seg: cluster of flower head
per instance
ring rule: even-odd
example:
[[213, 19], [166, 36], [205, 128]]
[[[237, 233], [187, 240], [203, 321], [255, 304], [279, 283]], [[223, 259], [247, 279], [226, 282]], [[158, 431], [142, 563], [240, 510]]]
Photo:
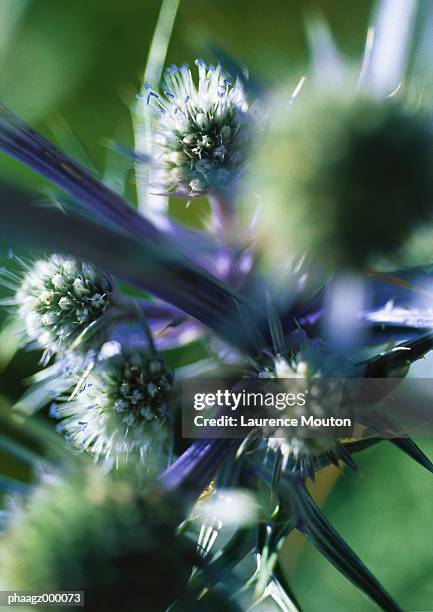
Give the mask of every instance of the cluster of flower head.
[[232, 84], [220, 65], [208, 66], [201, 60], [196, 60], [199, 74], [197, 87], [190, 70], [187, 64], [178, 68], [174, 65], [166, 71], [163, 96], [153, 90], [149, 84], [145, 85], [145, 97], [157, 111], [154, 120], [154, 158], [158, 167], [156, 174], [161, 188], [183, 195], [192, 196], [227, 188], [238, 175], [242, 169], [250, 136], [251, 116], [242, 85], [238, 80]]
[[74, 398], [59, 405], [58, 414], [62, 420], [60, 427], [77, 448], [88, 451], [97, 458], [114, 461], [116, 465], [127, 460], [130, 454], [135, 454], [143, 460], [152, 441], [158, 440], [164, 426], [168, 424], [169, 416], [168, 397], [173, 381], [172, 372], [167, 369], [160, 354], [149, 349], [121, 347], [117, 342], [110, 342], [103, 346], [100, 356]]
[[80, 334], [106, 311], [111, 302], [113, 288], [108, 276], [87, 263], [55, 254], [47, 259], [39, 260], [29, 267], [16, 293], [15, 299], [18, 309], [18, 315], [23, 320], [29, 340], [37, 343], [40, 347], [52, 353], [67, 349]]
[[51, 406], [50, 414], [61, 420], [58, 427], [75, 446], [90, 453], [96, 458], [115, 465], [125, 462], [132, 453], [143, 459], [151, 443], [164, 441], [163, 430], [168, 421], [169, 411], [167, 402], [173, 379], [172, 372], [167, 369], [160, 353], [149, 347], [129, 347], [127, 343], [105, 342], [112, 336], [108, 325], [96, 345], [91, 346], [87, 343], [77, 346], [73, 343], [113, 305], [113, 285], [108, 277], [88, 263], [54, 254], [48, 258], [25, 266], [25, 273], [18, 285], [14, 300], [19, 318], [24, 321], [27, 337], [44, 350], [48, 356], [56, 354], [55, 363], [38, 375], [39, 385], [44, 387], [46, 401], [53, 397], [63, 400]]
[[[236, 206], [230, 189], [243, 172], [255, 122], [240, 79], [231, 81], [220, 65], [210, 67], [198, 59], [198, 80], [187, 66], [168, 68], [162, 93], [146, 84], [141, 95], [152, 113], [150, 163], [150, 178], [156, 191], [188, 197], [210, 194], [216, 222], [220, 216], [221, 235], [211, 243], [173, 224], [166, 235], [130, 210], [122, 223], [122, 199], [106, 198], [98, 209], [125, 231], [123, 237], [136, 243], [142, 229], [154, 238], [151, 251], [131, 249], [151, 255], [144, 274], [136, 275], [137, 266], [123, 268], [124, 279], [165, 298], [176, 310], [162, 317], [165, 329], [189, 324], [188, 317], [193, 315], [241, 353], [228, 350], [226, 359], [202, 360], [184, 367], [181, 376], [210, 371], [230, 359], [239, 368], [255, 357], [255, 374], [264, 379], [278, 379], [282, 392], [291, 393], [297, 379], [307, 402], [287, 407], [285, 417], [299, 417], [299, 425], [272, 431], [267, 445], [262, 442], [268, 431], [253, 429], [249, 447], [198, 440], [144, 492], [141, 481], [124, 479], [97, 466], [31, 496], [25, 517], [17, 512], [6, 535], [1, 534], [0, 587], [34, 591], [84, 590], [88, 609], [159, 610], [175, 609], [225, 609], [238, 606], [232, 595], [218, 607], [201, 600], [216, 583], [224, 596], [227, 571], [253, 550], [258, 563], [257, 570], [239, 590], [230, 575], [229, 588], [264, 604], [273, 586], [284, 610], [293, 607], [273, 570], [283, 539], [296, 527], [342, 572], [386, 610], [399, 609], [364, 565], [327, 522], [307, 492], [304, 481], [324, 465], [344, 459], [351, 466], [351, 455], [333, 433], [318, 436], [314, 420], [352, 415], [340, 381], [352, 367], [370, 373], [370, 368], [351, 361], [346, 370], [335, 362], [348, 359], [317, 340], [333, 302], [322, 268], [364, 269], [374, 258], [392, 255], [429, 214], [433, 189], [433, 143], [431, 119], [413, 111], [404, 99], [373, 95], [358, 82], [352, 93], [318, 85], [297, 100], [284, 92], [269, 109], [268, 129], [251, 159], [252, 174], [244, 182], [249, 217], [254, 192], [264, 203], [245, 242]], [[135, 309], [126, 307], [107, 276], [84, 262], [55, 255], [28, 268], [14, 298], [30, 339], [56, 358], [52, 375], [61, 374], [66, 388], [73, 379], [74, 393], [53, 407], [60, 428], [75, 447], [110, 465], [121, 467], [131, 456], [140, 472], [166, 441], [166, 425], [170, 423], [169, 397], [174, 377], [153, 345], [150, 325], [136, 314], [147, 343], [134, 345], [129, 334], [114, 330], [114, 321], [132, 327]], [[276, 288], [281, 313], [268, 317], [273, 354], [264, 329], [264, 298], [274, 292], [275, 269], [300, 255], [316, 255], [317, 276], [324, 291], [308, 295], [314, 280], [297, 265], [291, 284]], [[263, 507], [255, 508], [253, 499], [231, 497], [221, 501], [235, 509], [234, 537], [214, 553], [210, 551], [227, 517], [222, 514], [218, 488], [227, 477], [232, 486], [251, 485], [260, 502], [263, 482], [272, 487]], [[199, 541], [200, 563], [193, 544], [183, 536], [191, 517], [181, 500], [167, 492], [180, 488], [203, 492], [195, 514], [202, 514]], [[22, 160], [37, 159], [41, 141], [34, 132], [18, 139], [13, 131], [0, 141], [0, 148]], [[41, 167], [72, 195], [86, 192], [85, 170], [79, 171], [75, 188], [70, 187], [74, 165], [57, 155], [69, 172], [63, 175], [46, 154]], [[418, 327], [420, 346], [407, 342], [389, 352], [403, 356], [405, 372], [409, 366], [408, 354], [423, 355], [433, 345]], [[97, 320], [107, 332], [95, 345], [76, 352], [77, 342]], [[257, 238], [262, 243], [256, 253], [271, 261], [271, 279], [255, 273], [258, 260], [250, 246]], [[399, 439], [399, 446], [432, 472], [432, 465], [410, 439]], [[231, 462], [248, 448], [257, 452], [253, 480], [248, 462]], [[360, 326], [368, 313], [343, 299], [342, 307], [351, 310]], [[371, 352], [391, 337], [374, 331]], [[199, 601], [192, 603], [186, 593], [193, 566], [192, 584]], [[212, 257], [221, 280], [203, 272]], [[242, 240], [234, 245], [225, 231], [232, 224]], [[305, 320], [312, 337], [290, 330]], [[181, 239], [191, 236], [191, 248], [183, 250]], [[168, 282], [177, 275], [178, 284], [171, 293]], [[302, 416], [314, 418], [308, 431]], [[189, 263], [206, 260], [202, 269]], [[374, 64], [375, 50], [364, 64]], [[161, 270], [161, 279], [147, 271]], [[376, 325], [389, 331], [385, 321]]]

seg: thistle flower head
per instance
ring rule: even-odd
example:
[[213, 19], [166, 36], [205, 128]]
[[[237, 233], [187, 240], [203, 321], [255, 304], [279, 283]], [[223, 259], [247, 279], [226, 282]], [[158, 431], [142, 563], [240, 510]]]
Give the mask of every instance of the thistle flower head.
[[[299, 426], [295, 426], [278, 433], [277, 437], [268, 438], [268, 446], [273, 450], [282, 454], [284, 468], [288, 465], [293, 469], [299, 469], [307, 474], [311, 472], [310, 467], [322, 454], [330, 454], [338, 459], [339, 451], [338, 440], [334, 437], [318, 436], [313, 424], [310, 428], [301, 423], [300, 416], [311, 417], [321, 419], [333, 416], [349, 416], [349, 408], [342, 400], [342, 386], [339, 381], [328, 377], [334, 372], [333, 376], [337, 379], [336, 367], [342, 366], [335, 361], [332, 355], [326, 355], [323, 348], [320, 344], [311, 342], [304, 338], [298, 349], [287, 355], [278, 355], [269, 366], [259, 372], [259, 377], [280, 379], [283, 392], [285, 388], [284, 380], [302, 379], [299, 389], [305, 393], [307, 400], [304, 406], [295, 405], [286, 409], [286, 416], [298, 419]], [[294, 388], [293, 383], [289, 383], [285, 390], [293, 392]], [[328, 363], [323, 367], [325, 358]], [[344, 374], [340, 369], [339, 376]], [[307, 434], [311, 430], [311, 437]]]
[[264, 252], [269, 253], [272, 262], [281, 262], [282, 253], [289, 255], [310, 253], [333, 265], [356, 268], [365, 266], [374, 258], [391, 255], [396, 252], [414, 229], [430, 215], [433, 193], [433, 132], [430, 121], [421, 114], [407, 111], [403, 103], [392, 99], [380, 100], [364, 95], [325, 93], [320, 89], [302, 93], [291, 106], [280, 100], [271, 116], [268, 133], [258, 150], [253, 176], [254, 188], [263, 201], [263, 234]]
[[157, 611], [166, 609], [184, 590], [195, 556], [193, 542], [175, 534], [175, 529], [183, 517], [179, 515], [182, 504], [167, 499], [163, 491], [154, 484], [141, 484], [130, 478], [114, 479], [103, 475], [93, 468], [83, 476], [71, 476], [59, 483], [41, 486], [32, 497], [27, 508], [15, 514], [9, 531], [1, 536], [0, 581], [3, 587], [33, 591], [67, 591], [72, 589], [85, 590], [85, 609], [97, 610], [134, 612], [141, 610]]
[[98, 459], [114, 461], [116, 465], [126, 461], [132, 453], [143, 460], [150, 445], [163, 438], [164, 426], [168, 424], [169, 416], [168, 396], [173, 382], [173, 375], [166, 367], [160, 354], [145, 348], [121, 348], [117, 342], [111, 342], [103, 346], [102, 353], [74, 399], [59, 405], [58, 411], [62, 421], [60, 427], [76, 446], [91, 453]]
[[18, 315], [24, 322], [28, 338], [50, 352], [56, 352], [66, 349], [85, 329], [105, 312], [110, 304], [113, 290], [109, 278], [90, 264], [71, 258], [66, 258], [56, 254], [46, 259], [42, 259], [29, 266], [16, 292], [15, 301], [18, 308]]
[[156, 151], [157, 179], [165, 190], [171, 190], [180, 195], [194, 196], [215, 190], [225, 189], [238, 177], [243, 165], [250, 136], [251, 117], [242, 86], [239, 81], [231, 82], [221, 66], [208, 66], [201, 60], [196, 60], [199, 74], [197, 86], [187, 64], [179, 68], [172, 66], [166, 71], [163, 96], [153, 91], [150, 85], [145, 85], [145, 97], [156, 110], [154, 122], [154, 135]]

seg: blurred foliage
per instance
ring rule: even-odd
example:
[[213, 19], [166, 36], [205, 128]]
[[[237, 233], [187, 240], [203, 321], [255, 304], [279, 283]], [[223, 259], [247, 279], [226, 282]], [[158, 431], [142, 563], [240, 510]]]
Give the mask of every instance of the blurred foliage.
[[[431, 519], [431, 475], [406, 457], [390, 444], [385, 442], [378, 447], [362, 453], [357, 457], [360, 474], [347, 471], [337, 484], [324, 507], [326, 516], [386, 588], [392, 593], [404, 610], [413, 609], [426, 610], [431, 609], [433, 598], [433, 584], [431, 578], [433, 572], [432, 543], [431, 534], [426, 535], [425, 530]], [[339, 574], [310, 544], [306, 544], [292, 579], [296, 594], [308, 612], [319, 612], [335, 610], [347, 612], [366, 612], [379, 609]], [[433, 452], [433, 442], [429, 440], [417, 440], [421, 447], [430, 457]]]

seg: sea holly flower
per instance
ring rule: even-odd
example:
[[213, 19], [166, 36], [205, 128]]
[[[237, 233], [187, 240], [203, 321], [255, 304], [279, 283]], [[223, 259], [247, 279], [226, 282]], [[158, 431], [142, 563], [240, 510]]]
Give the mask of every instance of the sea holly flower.
[[90, 453], [97, 459], [117, 466], [127, 461], [131, 456], [149, 462], [149, 449], [154, 450], [156, 460], [167, 443], [167, 432], [170, 431], [171, 415], [168, 400], [173, 382], [173, 374], [165, 365], [161, 354], [150, 348], [121, 346], [118, 342], [112, 341], [103, 346], [99, 355], [94, 361], [89, 373], [81, 380], [71, 399], [57, 405], [58, 416], [61, 420], [60, 429], [75, 446]]
[[131, 475], [115, 479], [94, 468], [69, 473], [69, 478], [40, 485], [21, 511], [15, 513], [6, 534], [2, 536], [1, 575], [0, 581], [3, 589], [13, 585], [17, 590], [41, 592], [69, 591], [76, 588], [85, 591], [85, 606], [94, 610], [100, 608], [109, 611], [163, 610], [186, 592], [187, 581], [196, 558], [194, 544], [183, 535], [176, 535], [176, 528], [184, 515], [184, 501], [173, 494], [169, 495], [156, 483], [144, 482]]
[[[286, 173], [297, 184], [289, 187], [300, 194], [302, 225], [294, 215], [290, 245], [282, 214], [267, 235], [271, 265], [266, 276], [257, 273], [257, 254], [249, 249], [250, 263], [245, 273], [233, 275], [234, 249], [227, 248], [231, 221], [221, 224], [218, 248], [166, 218], [158, 220], [158, 228], [96, 178], [7, 111], [0, 107], [0, 149], [44, 175], [67, 193], [63, 211], [31, 207], [28, 195], [6, 187], [3, 200], [9, 204], [0, 231], [5, 238], [33, 248], [52, 248], [88, 260], [125, 282], [168, 303], [171, 322], [174, 308], [188, 332], [189, 316], [198, 320], [198, 330], [220, 338], [226, 350], [219, 357], [235, 350], [237, 367], [247, 375], [246, 363], [252, 363], [268, 377], [303, 376], [313, 388], [330, 364], [329, 354], [322, 355], [317, 364], [299, 348], [287, 345], [295, 328], [306, 331], [309, 348], [324, 334], [323, 321], [334, 306], [325, 291], [301, 292], [302, 274], [275, 297], [277, 314], [268, 326], [265, 297], [273, 292], [279, 264], [286, 265], [286, 250], [293, 250], [311, 230], [311, 217], [320, 238], [302, 243], [321, 254], [327, 240], [331, 248], [319, 262], [359, 269], [376, 256], [390, 253], [407, 236], [396, 218], [400, 212], [409, 232], [426, 211], [425, 191], [430, 188], [425, 155], [431, 132], [423, 133], [424, 121], [391, 90], [364, 87], [363, 79], [355, 94], [314, 84], [311, 99], [301, 108], [303, 94], [283, 101], [282, 115], [301, 118], [293, 133], [294, 165], [288, 165], [280, 139], [287, 145], [286, 132], [271, 133], [275, 116], [270, 119], [271, 140], [262, 142], [264, 164], [283, 173], [270, 183], [285, 196]], [[255, 440], [196, 439], [158, 478], [162, 486], [171, 491], [179, 489], [195, 498], [207, 487], [246, 486], [262, 501], [260, 520], [237, 531], [225, 546], [214, 546], [214, 537], [201, 539], [211, 571], [206, 577], [199, 566], [191, 581], [201, 595], [224, 581], [222, 572], [253, 553], [260, 558], [260, 569], [247, 585], [255, 584], [259, 593], [270, 582], [282, 542], [293, 528], [302, 532], [334, 565], [384, 609], [397, 610], [398, 606], [324, 517], [307, 492], [304, 481], [331, 463], [355, 465], [351, 454], [378, 443], [376, 439], [314, 442], [305, 441], [295, 432], [273, 449], [259, 435]], [[223, 193], [235, 183], [243, 167], [244, 143], [249, 144], [250, 108], [236, 95], [237, 85], [222, 75], [222, 69], [199, 66], [198, 86], [186, 68], [170, 70], [164, 95], [146, 86], [143, 94], [154, 116], [154, 141], [150, 161], [158, 191], [192, 197], [203, 193], [223, 203]], [[72, 441], [101, 459], [120, 463], [128, 457], [142, 469], [142, 459], [147, 453], [147, 432], [159, 441], [159, 423], [168, 424], [168, 415], [154, 395], [163, 374], [153, 371], [149, 386], [149, 352], [137, 363], [138, 346], [93, 358], [71, 401], [53, 407]], [[372, 313], [366, 303], [356, 303], [355, 316], [367, 330], [364, 343], [370, 357], [359, 369], [359, 376], [401, 376], [433, 346], [428, 317], [420, 324], [405, 312], [412, 304], [401, 296], [403, 280], [398, 273], [385, 290], [371, 277]], [[374, 232], [366, 243], [369, 249], [360, 248], [360, 241], [342, 230], [348, 225], [363, 234], [370, 226], [361, 215], [364, 205], [373, 223], [378, 210], [393, 218], [377, 223], [384, 236], [383, 249]], [[395, 438], [393, 442], [431, 472], [433, 465], [409, 438]], [[403, 342], [382, 354], [379, 346], [399, 324]], [[409, 181], [388, 171], [385, 159], [408, 172]], [[258, 213], [256, 223], [275, 206], [271, 197]], [[414, 211], [401, 211], [405, 200], [416, 196]], [[354, 306], [335, 292], [342, 312]], [[295, 208], [296, 202], [282, 196], [280, 205]], [[311, 194], [317, 192], [320, 210], [313, 210]], [[254, 229], [247, 226], [248, 245], [255, 240]], [[320, 117], [314, 112], [323, 102], [327, 110]], [[328, 412], [319, 396], [314, 408]], [[203, 374], [198, 360], [187, 366]], [[406, 282], [413, 281], [418, 271], [410, 270]], [[226, 272], [213, 274], [223, 261]], [[348, 347], [352, 358], [360, 344]], [[371, 167], [370, 152], [380, 161]], [[256, 208], [253, 197], [248, 202], [249, 211]], [[380, 196], [373, 189], [385, 183]], [[232, 119], [243, 128], [232, 130]], [[343, 203], [350, 202], [347, 218]], [[268, 247], [261, 235], [265, 257]], [[147, 373], [142, 378], [134, 368]], [[131, 309], [129, 320], [137, 319]], [[207, 266], [211, 258], [217, 265]], [[392, 308], [383, 309], [392, 300]]]
[[242, 84], [238, 79], [233, 83], [220, 65], [208, 65], [202, 60], [197, 60], [198, 85], [195, 81], [188, 65], [169, 67], [165, 73], [162, 93], [157, 92], [147, 83], [142, 94], [154, 111], [153, 127], [154, 147], [152, 163], [155, 167], [156, 189], [190, 197], [226, 190], [238, 179], [245, 163], [251, 132], [252, 117]]
[[[345, 378], [365, 375], [365, 365], [356, 366], [318, 339], [311, 339], [299, 329], [284, 340], [280, 323], [274, 314], [271, 318], [270, 324], [274, 347], [274, 353], [266, 354], [256, 363], [251, 375], [262, 379], [266, 389], [265, 379], [273, 379], [278, 386], [278, 392], [295, 394], [302, 391], [302, 402], [284, 408], [284, 418], [295, 419], [299, 423], [283, 430], [266, 428], [261, 432], [267, 443], [267, 447], [274, 455], [275, 465], [279, 466], [277, 471], [283, 470], [314, 478], [315, 467], [325, 460], [338, 464], [339, 460], [346, 461], [353, 467], [353, 463], [330, 426], [328, 436], [320, 435], [315, 430], [314, 420], [326, 419], [330, 417], [343, 418], [352, 416], [350, 403], [343, 400], [343, 382]], [[302, 417], [314, 419], [310, 426], [302, 423]]]
[[[62, 213], [39, 208], [36, 215], [33, 207], [24, 200], [22, 195], [9, 189], [10, 199], [15, 202], [0, 229], [14, 235], [27, 244], [41, 246], [42, 237], [49, 246], [56, 248], [61, 239], [67, 249], [77, 253], [78, 247], [71, 237], [80, 235], [79, 250], [85, 257], [106, 265], [120, 277], [164, 298], [178, 308], [193, 314], [215, 332], [254, 359], [269, 343], [269, 334], [260, 332], [260, 316], [245, 295], [239, 297], [222, 282], [215, 279], [181, 257], [176, 249], [171, 250], [168, 257], [164, 250], [149, 248], [148, 241], [138, 247], [137, 239], [86, 220], [82, 220], [71, 214], [67, 217]], [[210, 441], [198, 439], [162, 474], [161, 481], [169, 490], [184, 485], [196, 494], [207, 485], [226, 461], [225, 468], [230, 467], [236, 447], [236, 441], [220, 439]], [[324, 530], [324, 519], [316, 507], [314, 517], [308, 519], [302, 514], [303, 505], [298, 505], [299, 525], [308, 526], [308, 534], [314, 533], [316, 546], [333, 561], [333, 550], [338, 554], [338, 568], [377, 601], [386, 602], [389, 609], [397, 609], [372, 575], [353, 557], [353, 553], [331, 529], [328, 524]], [[314, 321], [326, 305], [316, 298], [300, 301], [294, 295], [293, 306], [284, 313], [278, 333], [271, 329], [276, 355], [280, 352], [285, 337], [301, 321]], [[420, 359], [432, 346], [431, 335], [426, 335], [420, 342], [420, 351], [416, 343], [406, 346], [404, 351], [393, 351], [379, 358], [372, 371], [386, 376], [387, 368], [397, 359]], [[308, 474], [304, 469], [282, 473], [278, 490], [289, 506], [300, 492], [292, 487], [292, 478], [300, 485]], [[401, 448], [428, 469], [433, 469], [428, 460], [409, 439], [397, 439]], [[233, 542], [239, 561], [252, 550], [254, 538], [239, 546]], [[293, 529], [293, 518], [285, 517], [285, 523], [279, 522], [276, 527], [281, 538]], [[272, 482], [272, 475], [268, 474], [268, 465], [254, 467], [260, 480]], [[318, 457], [314, 464], [315, 472], [330, 463], [331, 457], [325, 454]], [[379, 303], [397, 291], [393, 284], [385, 292], [382, 282]], [[376, 442], [367, 440], [353, 446], [354, 450], [361, 450]], [[356, 569], [348, 574], [347, 567], [356, 562]], [[27, 218], [29, 226], [22, 226], [22, 218]], [[312, 323], [310, 333], [319, 333]], [[55, 227], [57, 232], [46, 231], [46, 227]], [[411, 325], [406, 333], [413, 334]]]
[[[431, 218], [433, 186], [433, 136], [428, 115], [408, 109], [400, 96], [380, 100], [362, 92], [352, 95], [346, 91], [325, 91], [324, 87], [306, 85], [292, 105], [284, 104], [283, 100], [276, 101], [270, 114], [267, 135], [260, 144], [251, 175], [254, 190], [258, 192], [263, 203], [262, 211], [264, 220], [262, 235], [267, 256], [281, 259], [283, 251], [288, 255], [309, 253], [325, 264], [357, 269], [379, 258], [398, 252], [413, 231]], [[266, 163], [272, 150], [273, 164]]]
[[3, 271], [3, 280], [12, 288], [14, 282], [16, 289], [14, 297], [8, 302], [15, 306], [18, 318], [24, 322], [26, 340], [42, 349], [49, 355], [68, 349], [90, 325], [94, 323], [105, 313], [112, 303], [114, 290], [110, 277], [88, 263], [69, 257], [54, 254], [46, 259], [40, 259], [30, 263], [21, 262], [24, 268], [24, 273], [22, 277]]
[[[166, 299], [175, 306], [197, 317], [213, 331], [251, 358], [270, 346], [269, 334], [260, 325], [262, 313], [258, 312], [257, 305], [252, 306], [248, 295], [238, 295], [221, 282], [180, 256], [175, 248], [168, 253], [162, 249], [150, 248], [148, 242], [138, 245], [136, 238], [70, 214], [66, 216], [56, 210], [38, 209], [36, 214], [33, 206], [27, 202], [22, 194], [9, 190], [9, 200], [14, 202], [0, 229], [7, 236], [13, 232], [13, 236], [29, 245], [41, 246], [42, 240], [55, 249], [61, 240], [67, 249], [106, 266], [119, 277]], [[281, 474], [278, 492], [284, 500], [285, 513], [294, 499], [301, 500], [297, 506], [298, 524], [315, 537], [314, 543], [352, 580], [378, 602], [386, 602], [388, 609], [398, 609], [372, 575], [367, 572], [340, 538], [336, 536], [317, 509], [307, 517], [302, 514], [304, 499], [299, 492], [307, 473], [297, 470]], [[220, 439], [210, 441], [198, 439], [161, 475], [161, 482], [169, 489], [176, 489], [181, 483], [196, 494], [207, 485], [222, 465], [231, 472], [236, 450], [236, 441]], [[284, 347], [284, 339], [301, 320], [308, 321], [314, 318], [326, 305], [315, 299], [306, 299], [300, 304], [295, 294], [292, 307], [285, 312], [278, 333], [271, 325], [271, 334], [277, 356]], [[415, 342], [405, 347], [405, 351], [393, 351], [379, 358], [372, 371], [387, 376], [387, 368], [397, 359], [419, 359], [432, 347], [431, 334], [426, 334], [418, 346]], [[399, 439], [401, 448], [425, 467], [433, 469], [428, 460], [409, 439]], [[282, 538], [294, 528], [293, 517], [287, 516], [281, 522], [279, 514], [277, 524], [273, 526]], [[241, 548], [232, 543], [239, 561], [251, 551], [257, 538], [248, 537]], [[267, 464], [253, 466], [259, 480], [272, 481]], [[313, 465], [316, 471], [329, 464], [331, 457], [321, 455]], [[354, 447], [359, 450], [371, 445], [369, 440]], [[236, 468], [232, 476], [236, 482], [238, 473]], [[319, 332], [313, 326], [309, 329], [312, 334]], [[356, 561], [356, 570], [347, 571]], [[272, 549], [272, 558], [276, 558], [276, 551]], [[21, 224], [24, 217], [29, 225]], [[414, 332], [410, 326], [408, 333]]]

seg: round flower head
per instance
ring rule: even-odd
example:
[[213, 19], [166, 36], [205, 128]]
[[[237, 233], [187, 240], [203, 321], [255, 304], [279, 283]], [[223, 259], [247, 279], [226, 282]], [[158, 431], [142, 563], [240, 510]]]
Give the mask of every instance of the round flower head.
[[164, 440], [164, 430], [169, 420], [168, 396], [173, 382], [173, 375], [166, 367], [160, 354], [147, 348], [121, 348], [117, 341], [104, 345], [100, 356], [75, 398], [58, 406], [58, 413], [62, 420], [60, 427], [75, 446], [93, 454], [95, 458], [118, 464], [126, 461], [131, 454], [144, 459], [151, 444], [155, 444]]
[[84, 477], [70, 476], [59, 483], [44, 486], [36, 491], [27, 508], [15, 514], [8, 532], [0, 536], [0, 583], [3, 589], [43, 592], [83, 590], [85, 594], [85, 608], [91, 610], [136, 612], [142, 610], [158, 612], [165, 609], [183, 593], [195, 559], [194, 544], [184, 536], [174, 533], [178, 524], [184, 517], [179, 513], [184, 504], [170, 498], [154, 484], [140, 484], [131, 479], [114, 480], [92, 468]]
[[[282, 455], [284, 469], [299, 470], [306, 476], [314, 473], [313, 466], [320, 456], [329, 455], [333, 461], [339, 459], [341, 448], [336, 437], [332, 437], [333, 428], [329, 427], [330, 436], [318, 435], [314, 423], [310, 426], [302, 423], [301, 417], [319, 419], [350, 417], [350, 408], [343, 399], [343, 387], [338, 380], [328, 377], [334, 366], [332, 356], [325, 356], [321, 347], [305, 342], [297, 351], [287, 356], [277, 356], [271, 365], [259, 372], [259, 377], [279, 379], [282, 392], [297, 393], [301, 391], [305, 394], [306, 404], [285, 408], [284, 417], [297, 418], [299, 425], [273, 432], [274, 437], [268, 439], [268, 447]], [[326, 357], [328, 362], [326, 371], [318, 366], [318, 357], [321, 364]], [[299, 379], [299, 384], [294, 381], [285, 386], [284, 379]]]
[[396, 252], [414, 229], [426, 219], [431, 212], [433, 189], [433, 132], [430, 121], [424, 116], [407, 111], [403, 104], [391, 98], [383, 101], [360, 95], [356, 96], [331, 94], [319, 89], [311, 92], [303, 91], [291, 106], [281, 99], [271, 113], [268, 133], [257, 152], [256, 161], [253, 165], [252, 188], [263, 201], [262, 212], [264, 220], [262, 232], [263, 248], [273, 264], [286, 260], [289, 255], [309, 253], [328, 264], [352, 268], [363, 267], [376, 258], [391, 255]]
[[47, 259], [38, 260], [31, 266], [27, 266], [27, 270], [16, 292], [15, 301], [18, 308], [18, 314], [25, 324], [26, 333], [30, 341], [36, 342], [40, 347], [52, 353], [67, 349], [87, 327], [102, 315], [110, 305], [112, 294], [112, 286], [108, 277], [90, 264], [55, 254]]
[[201, 60], [197, 60], [198, 74], [198, 87], [194, 82], [190, 69], [185, 65], [179, 68], [173, 66], [166, 71], [163, 96], [153, 91], [149, 84], [145, 85], [145, 96], [156, 110], [154, 121], [155, 173], [157, 188], [190, 197], [227, 188], [239, 175], [243, 165], [250, 136], [251, 118], [241, 82], [231, 83], [221, 66], [208, 66]]

